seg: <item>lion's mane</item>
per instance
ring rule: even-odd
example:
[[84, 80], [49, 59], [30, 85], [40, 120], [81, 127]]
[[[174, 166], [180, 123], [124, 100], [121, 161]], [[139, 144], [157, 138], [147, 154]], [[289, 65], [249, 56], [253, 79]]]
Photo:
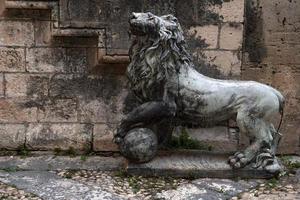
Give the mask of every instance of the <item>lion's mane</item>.
[[[182, 30], [175, 17], [177, 26], [170, 28], [165, 26], [164, 22], [166, 19], [157, 21], [159, 27], [156, 34], [156, 37], [142, 36], [144, 37], [137, 37], [133, 42], [129, 52], [131, 61], [127, 69], [127, 76], [129, 80], [130, 87], [139, 98], [144, 99], [148, 99], [150, 95], [148, 91], [156, 85], [164, 84], [167, 79], [175, 75], [175, 73], [179, 73], [179, 69], [184, 66], [188, 67], [193, 66], [188, 52], [186, 51], [184, 38]], [[167, 20], [173, 20], [172, 18]]]

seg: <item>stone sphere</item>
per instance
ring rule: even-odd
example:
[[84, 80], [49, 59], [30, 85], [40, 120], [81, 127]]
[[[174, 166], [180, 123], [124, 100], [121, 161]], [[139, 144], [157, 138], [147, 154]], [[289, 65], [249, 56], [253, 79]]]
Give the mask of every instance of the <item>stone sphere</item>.
[[135, 162], [141, 163], [151, 161], [149, 160], [153, 159], [156, 154], [158, 145], [157, 138], [156, 134], [150, 129], [146, 128], [134, 128], [127, 133], [122, 142], [120, 145], [120, 150], [121, 154], [129, 160]]

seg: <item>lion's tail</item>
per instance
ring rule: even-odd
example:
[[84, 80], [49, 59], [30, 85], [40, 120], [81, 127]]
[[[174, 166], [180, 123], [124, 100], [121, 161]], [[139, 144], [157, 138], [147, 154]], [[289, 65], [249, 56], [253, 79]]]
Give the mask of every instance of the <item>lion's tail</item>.
[[284, 110], [285, 103], [285, 99], [282, 94], [278, 91], [274, 89], [273, 89], [276, 96], [277, 96], [279, 103], [279, 112], [281, 116], [281, 117], [277, 130], [278, 134], [279, 132], [279, 130], [281, 126], [283, 118]]

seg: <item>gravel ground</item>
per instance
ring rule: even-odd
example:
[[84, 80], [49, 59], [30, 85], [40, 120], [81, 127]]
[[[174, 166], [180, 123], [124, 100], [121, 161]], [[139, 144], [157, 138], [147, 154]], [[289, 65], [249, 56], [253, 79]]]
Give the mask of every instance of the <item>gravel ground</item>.
[[145, 199], [143, 200], [151, 199], [156, 194], [164, 190], [176, 189], [179, 185], [184, 184], [189, 182], [185, 179], [163, 178], [147, 178], [139, 176], [128, 176], [122, 172], [114, 172], [92, 171], [84, 170], [76, 171], [70, 170], [72, 171], [63, 170], [65, 171], [59, 171], [58, 175], [62, 177], [69, 178], [76, 181], [89, 185], [95, 185], [100, 187], [105, 191], [116, 194], [127, 199]]
[[269, 200], [300, 200], [300, 175], [299, 170], [293, 174], [289, 174], [283, 177], [278, 180], [276, 179], [272, 179], [268, 180], [264, 183], [259, 185], [258, 187], [247, 192], [241, 193], [237, 196], [232, 198], [232, 200], [242, 199], [245, 200], [262, 200], [260, 199]]

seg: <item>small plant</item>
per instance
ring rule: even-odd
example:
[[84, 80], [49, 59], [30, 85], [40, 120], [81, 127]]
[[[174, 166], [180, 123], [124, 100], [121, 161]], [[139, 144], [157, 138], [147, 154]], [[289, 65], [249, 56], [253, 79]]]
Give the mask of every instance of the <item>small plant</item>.
[[15, 167], [9, 167], [1, 169], [6, 172], [13, 172], [20, 171], [20, 168], [17, 166], [13, 166]]
[[278, 185], [279, 181], [275, 178], [273, 178], [269, 180], [268, 181], [266, 184], [267, 187], [270, 188], [274, 188]]
[[191, 138], [188, 133], [184, 128], [179, 136], [180, 137], [173, 137], [171, 141], [170, 142], [169, 146], [172, 148], [179, 149], [190, 149], [205, 150], [210, 151], [212, 150], [212, 146], [204, 144], [197, 140]]
[[81, 155], [80, 158], [81, 161], [86, 161], [87, 160], [87, 156], [85, 155]]
[[120, 170], [116, 172], [115, 171], [115, 176], [122, 178], [128, 177], [128, 175], [126, 171], [122, 169]]
[[281, 160], [285, 166], [286, 166], [288, 170], [292, 170], [300, 168], [300, 162], [294, 162], [290, 160], [292, 158], [289, 156], [284, 156], [286, 157], [281, 157]]
[[141, 188], [139, 184], [137, 179], [135, 179], [137, 178], [133, 176], [128, 179], [129, 183], [129, 185], [132, 189], [133, 192], [136, 193], [141, 190], [139, 189]]
[[17, 155], [21, 156], [21, 158], [25, 157], [30, 155], [30, 151], [25, 144], [24, 145], [20, 145], [17, 150]]

